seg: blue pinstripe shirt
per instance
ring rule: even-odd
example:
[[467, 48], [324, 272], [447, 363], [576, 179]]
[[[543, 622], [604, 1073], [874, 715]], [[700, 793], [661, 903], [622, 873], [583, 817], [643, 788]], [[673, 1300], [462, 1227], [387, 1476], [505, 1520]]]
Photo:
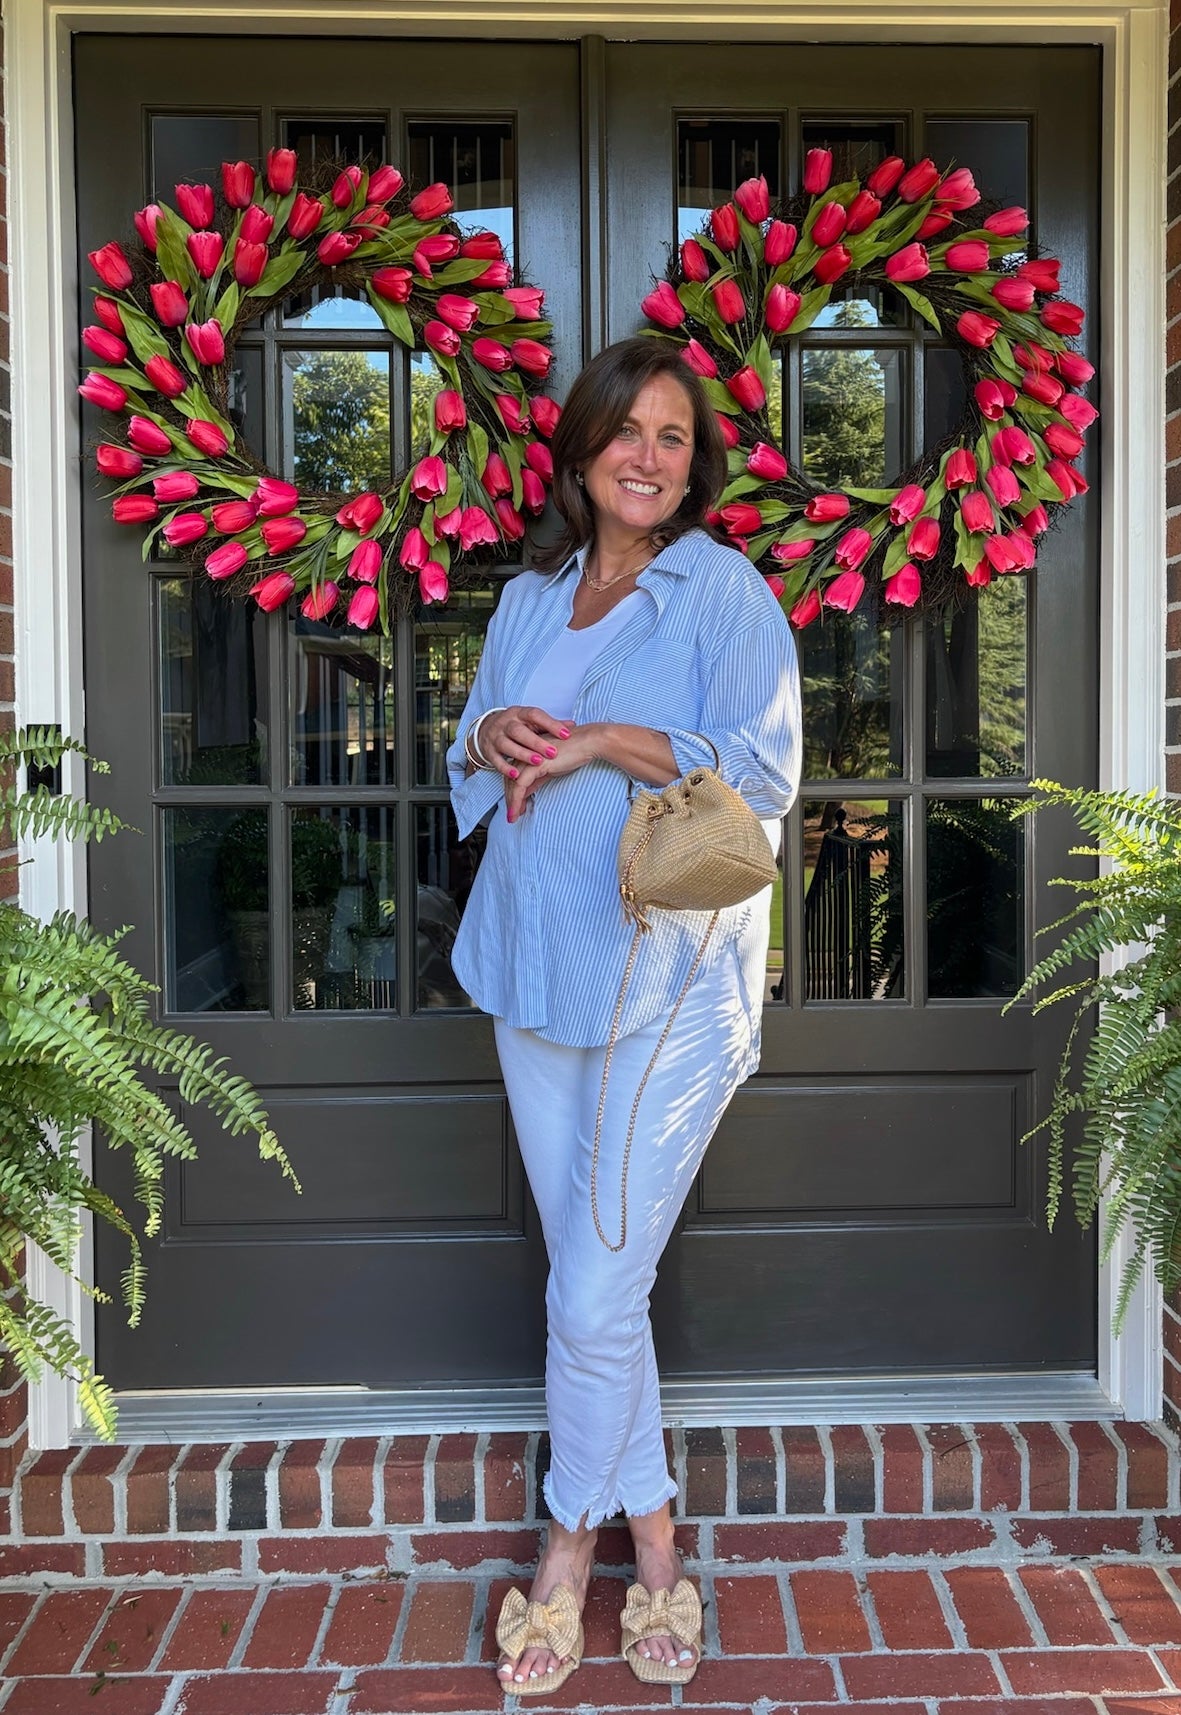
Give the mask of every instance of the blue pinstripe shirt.
[[[557, 1043], [586, 1047], [606, 1043], [633, 930], [622, 918], [615, 852], [628, 807], [626, 774], [602, 761], [540, 785], [523, 816], [509, 825], [504, 813], [503, 776], [492, 770], [465, 776], [464, 734], [484, 709], [519, 704], [535, 667], [571, 618], [582, 557], [557, 574], [522, 573], [510, 582], [491, 621], [472, 692], [447, 758], [452, 802], [462, 838], [490, 815], [487, 845], [453, 950], [454, 973], [479, 1007]], [[719, 750], [722, 776], [764, 821], [785, 815], [797, 790], [801, 752], [799, 683], [793, 634], [777, 602], [746, 557], [695, 530], [663, 550], [638, 577], [645, 599], [591, 665], [574, 708], [575, 721], [639, 724], [667, 733], [679, 772], [714, 763], [706, 736]], [[642, 943], [621, 1024], [623, 1034], [640, 1028], [675, 1003], [710, 914], [666, 911], [653, 914], [653, 932]], [[737, 959], [752, 1029], [751, 1070], [757, 1065], [770, 903], [770, 888], [721, 914], [705, 963]]]

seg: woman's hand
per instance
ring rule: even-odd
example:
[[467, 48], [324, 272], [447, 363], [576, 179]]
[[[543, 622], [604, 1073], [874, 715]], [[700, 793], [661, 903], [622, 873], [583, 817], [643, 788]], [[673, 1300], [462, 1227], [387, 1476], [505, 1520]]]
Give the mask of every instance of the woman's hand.
[[525, 766], [535, 766], [557, 756], [557, 745], [568, 737], [571, 723], [562, 721], [535, 707], [516, 705], [492, 713], [482, 723], [478, 737], [479, 750], [488, 765], [511, 779]]
[[579, 727], [572, 721], [563, 724], [568, 736], [553, 746], [554, 753], [535, 763], [531, 754], [530, 763], [506, 784], [506, 808], [508, 821], [514, 821], [523, 811], [527, 799], [545, 779], [569, 774], [593, 761], [604, 761], [653, 786], [663, 786], [677, 778], [678, 770], [670, 741], [665, 733], [644, 727], [608, 722], [588, 723]]
[[545, 779], [569, 774], [602, 756], [601, 742], [604, 729], [601, 723], [588, 724], [580, 727], [569, 721], [560, 724], [567, 736], [548, 748], [537, 763], [531, 759], [539, 754], [534, 750], [527, 766], [519, 770], [516, 777], [508, 779], [505, 792], [507, 819], [511, 822], [516, 820], [524, 810], [527, 799]]

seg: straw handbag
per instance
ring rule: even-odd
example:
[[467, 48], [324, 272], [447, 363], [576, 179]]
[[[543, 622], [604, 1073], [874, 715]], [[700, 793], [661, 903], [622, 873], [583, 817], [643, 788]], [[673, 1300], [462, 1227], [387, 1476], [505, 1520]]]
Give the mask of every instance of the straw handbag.
[[[620, 892], [625, 918], [636, 925], [607, 1044], [596, 1121], [591, 1179], [592, 1211], [599, 1240], [611, 1251], [623, 1250], [627, 1235], [626, 1185], [634, 1128], [643, 1091], [707, 949], [721, 909], [746, 900], [776, 879], [777, 867], [762, 825], [738, 793], [721, 779], [718, 751], [708, 739], [716, 767], [695, 769], [656, 793], [642, 790], [631, 797], [630, 810], [620, 837], [617, 858]], [[697, 953], [637, 1090], [630, 1115], [621, 1173], [621, 1238], [613, 1245], [604, 1234], [598, 1209], [597, 1172], [608, 1079], [624, 1005], [642, 936], [652, 928], [646, 913], [653, 909], [712, 911]]]

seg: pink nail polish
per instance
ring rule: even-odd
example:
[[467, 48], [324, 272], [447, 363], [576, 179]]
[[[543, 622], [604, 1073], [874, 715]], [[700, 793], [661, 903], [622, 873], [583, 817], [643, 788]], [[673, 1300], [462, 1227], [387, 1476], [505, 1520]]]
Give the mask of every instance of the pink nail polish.
[[535, 753], [532, 753], [530, 759], [531, 763], [534, 765], [539, 765], [542, 760], [541, 756]]
[[568, 729], [560, 729], [560, 737], [564, 739], [568, 738], [570, 735]]
[[509, 768], [508, 773], [509, 777], [513, 779], [518, 778], [518, 770], [515, 768]]
[[552, 758], [556, 757], [557, 753], [556, 748], [547, 745], [545, 754], [546, 753], [547, 757]]

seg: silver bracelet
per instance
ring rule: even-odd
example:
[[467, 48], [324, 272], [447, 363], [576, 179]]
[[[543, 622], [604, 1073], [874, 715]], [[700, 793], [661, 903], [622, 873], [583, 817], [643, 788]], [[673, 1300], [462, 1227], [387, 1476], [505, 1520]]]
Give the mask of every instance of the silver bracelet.
[[494, 766], [485, 757], [479, 746], [479, 733], [484, 721], [494, 714], [504, 712], [504, 706], [485, 710], [466, 731], [464, 742], [465, 754], [477, 769], [492, 770]]

